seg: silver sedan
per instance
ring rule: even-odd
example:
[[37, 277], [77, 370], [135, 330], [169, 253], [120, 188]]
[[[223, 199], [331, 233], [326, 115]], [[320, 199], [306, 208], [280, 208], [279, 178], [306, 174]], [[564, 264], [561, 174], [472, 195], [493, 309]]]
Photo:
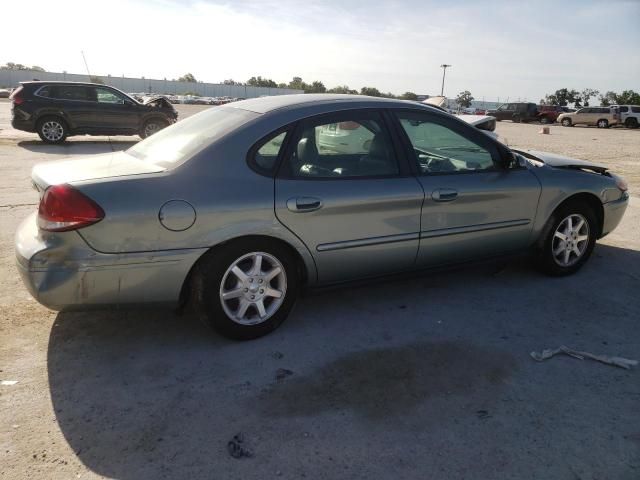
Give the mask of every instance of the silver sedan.
[[38, 301], [54, 310], [128, 304], [193, 302], [218, 332], [237, 339], [255, 338], [276, 329], [288, 315], [301, 288], [448, 265], [519, 252], [532, 252], [540, 268], [553, 276], [575, 273], [589, 258], [597, 239], [611, 232], [621, 220], [629, 199], [624, 181], [598, 165], [539, 152], [511, 150], [482, 131], [438, 109], [417, 103], [346, 95], [292, 95], [247, 100], [211, 109], [172, 125], [124, 152], [38, 164], [31, 175], [41, 197], [39, 209], [20, 225], [15, 242], [18, 265], [26, 286]]

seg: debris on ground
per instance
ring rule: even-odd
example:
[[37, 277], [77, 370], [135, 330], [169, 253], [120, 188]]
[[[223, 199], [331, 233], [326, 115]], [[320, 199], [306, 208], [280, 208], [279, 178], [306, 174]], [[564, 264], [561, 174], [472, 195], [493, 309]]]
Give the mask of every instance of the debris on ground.
[[283, 358], [284, 356], [284, 354], [279, 351], [275, 351], [271, 354], [272, 358], [273, 358], [278, 360]]
[[1, 382], [0, 380], [0, 384], [4, 386], [10, 386], [14, 385], [18, 383], [18, 381], [14, 380], [2, 380]]
[[480, 410], [476, 411], [476, 416], [480, 419], [485, 419], [490, 418], [493, 416], [486, 410]]
[[620, 357], [593, 354], [588, 352], [573, 350], [563, 345], [554, 350], [552, 349], [546, 349], [539, 353], [535, 352], [531, 352], [531, 357], [537, 361], [544, 361], [558, 354], [564, 354], [583, 360], [586, 358], [594, 360], [602, 363], [627, 369], [629, 369], [633, 366], [637, 366], [639, 361]]
[[252, 457], [253, 453], [248, 448], [245, 444], [244, 434], [238, 433], [229, 441], [227, 445], [227, 449], [230, 455], [234, 458], [239, 459], [245, 457]]
[[281, 381], [285, 379], [287, 377], [293, 375], [293, 371], [289, 370], [290, 369], [279, 368], [276, 372], [276, 379], [277, 381]]

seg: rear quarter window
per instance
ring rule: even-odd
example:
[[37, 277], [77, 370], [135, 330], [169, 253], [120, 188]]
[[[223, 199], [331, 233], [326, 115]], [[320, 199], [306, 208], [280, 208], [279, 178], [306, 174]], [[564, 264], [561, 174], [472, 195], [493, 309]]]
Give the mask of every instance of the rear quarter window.
[[50, 97], [52, 89], [49, 85], [41, 87], [38, 91], [37, 89], [36, 95], [43, 97]]
[[632, 106], [631, 109], [632, 112], [635, 113], [640, 113], [640, 106]]

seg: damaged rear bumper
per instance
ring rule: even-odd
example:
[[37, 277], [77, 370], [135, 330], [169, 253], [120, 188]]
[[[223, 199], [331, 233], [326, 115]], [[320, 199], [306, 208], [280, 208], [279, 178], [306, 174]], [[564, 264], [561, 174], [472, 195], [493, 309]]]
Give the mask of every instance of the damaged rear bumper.
[[191, 267], [206, 249], [197, 249], [117, 254], [104, 254], [91, 249], [77, 232], [51, 233], [38, 231], [34, 213], [21, 224], [16, 233], [15, 250], [18, 269], [25, 285], [33, 297], [44, 306], [55, 310], [78, 309], [93, 307], [157, 303], [178, 303], [181, 289]]

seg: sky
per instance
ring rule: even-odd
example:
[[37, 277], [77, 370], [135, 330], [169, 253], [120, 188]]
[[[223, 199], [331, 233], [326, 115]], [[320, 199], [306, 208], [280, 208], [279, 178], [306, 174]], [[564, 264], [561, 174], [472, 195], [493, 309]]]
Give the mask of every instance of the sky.
[[355, 90], [367, 85], [395, 93], [440, 94], [443, 62], [451, 65], [446, 74], [445, 95], [451, 97], [466, 89], [478, 100], [537, 100], [560, 88], [640, 91], [640, 0], [578, 1], [419, 0], [394, 1], [328, 0], [323, 2], [279, 0], [192, 1], [156, 0], [65, 0], [52, 8], [51, 0], [23, 0], [20, 4], [20, 21], [4, 21], [0, 30], [0, 64], [11, 62], [41, 66], [49, 71], [86, 72], [81, 52], [85, 54], [91, 74], [172, 79], [189, 72], [199, 80], [215, 83], [231, 78], [241, 82], [259, 74], [280, 83], [299, 75], [306, 81], [321, 80], [326, 86], [347, 85]]

